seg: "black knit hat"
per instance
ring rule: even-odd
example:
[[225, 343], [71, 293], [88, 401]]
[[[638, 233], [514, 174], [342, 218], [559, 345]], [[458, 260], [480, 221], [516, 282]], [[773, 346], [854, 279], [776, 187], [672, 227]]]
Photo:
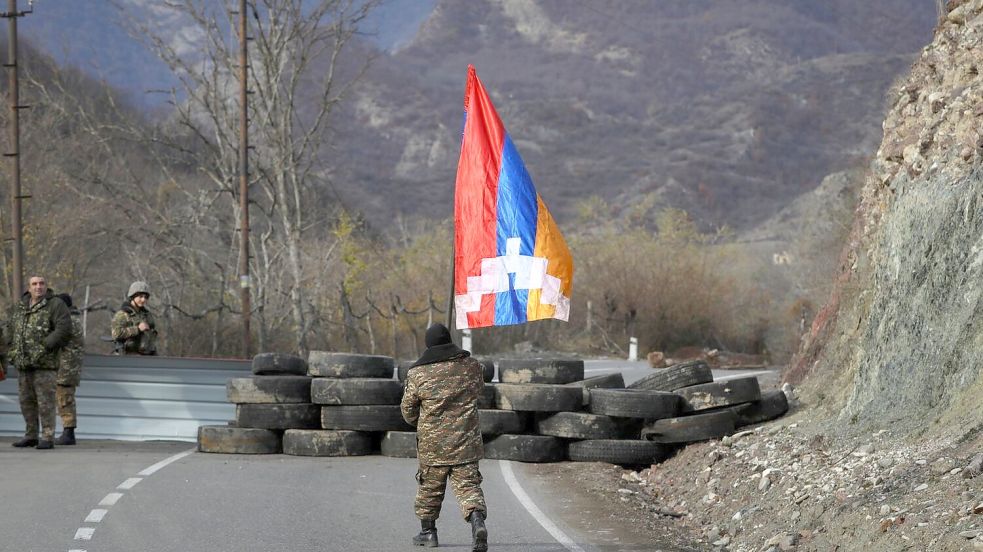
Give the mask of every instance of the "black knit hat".
[[441, 345], [452, 343], [452, 339], [449, 331], [447, 327], [440, 323], [436, 323], [427, 329], [425, 336], [425, 343], [428, 348]]
[[425, 342], [428, 347], [414, 365], [414, 367], [449, 360], [456, 358], [470, 356], [469, 352], [460, 348], [453, 343], [450, 332], [447, 327], [439, 323], [435, 323], [426, 331]]

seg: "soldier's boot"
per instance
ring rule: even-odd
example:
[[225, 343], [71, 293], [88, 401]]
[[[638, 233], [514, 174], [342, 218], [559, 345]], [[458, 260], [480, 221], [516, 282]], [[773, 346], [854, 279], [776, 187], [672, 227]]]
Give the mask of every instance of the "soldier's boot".
[[22, 448], [30, 447], [34, 447], [38, 445], [38, 438], [27, 438], [25, 437], [11, 444], [13, 447]]
[[52, 440], [45, 439], [41, 439], [36, 446], [36, 449], [43, 450], [49, 449], [53, 449], [54, 447]]
[[484, 512], [479, 510], [473, 510], [469, 517], [472, 528], [472, 552], [485, 552], [488, 550], [487, 539], [487, 530], [484, 521]]
[[417, 535], [413, 537], [412, 541], [415, 546], [432, 547], [438, 547], [438, 541], [437, 532], [435, 524], [435, 520], [421, 520], [421, 532]]
[[73, 427], [66, 427], [61, 435], [55, 439], [54, 444], [61, 446], [68, 445], [75, 445], [76, 441], [74, 432], [75, 428]]

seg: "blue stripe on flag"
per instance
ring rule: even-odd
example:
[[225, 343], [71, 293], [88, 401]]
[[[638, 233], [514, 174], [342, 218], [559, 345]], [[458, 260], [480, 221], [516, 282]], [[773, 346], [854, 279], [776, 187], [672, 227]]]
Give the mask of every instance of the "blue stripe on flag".
[[515, 279], [515, 274], [509, 274], [510, 290], [505, 292], [496, 293], [495, 315], [494, 322], [495, 326], [504, 325], [521, 324], [527, 322], [527, 312], [528, 290], [516, 290], [514, 285]]
[[538, 212], [537, 195], [531, 179], [517, 150], [509, 134], [506, 134], [503, 148], [502, 165], [499, 177], [497, 211], [497, 254], [501, 256], [506, 254], [506, 239], [518, 237], [521, 241], [519, 255], [533, 256], [535, 245]]

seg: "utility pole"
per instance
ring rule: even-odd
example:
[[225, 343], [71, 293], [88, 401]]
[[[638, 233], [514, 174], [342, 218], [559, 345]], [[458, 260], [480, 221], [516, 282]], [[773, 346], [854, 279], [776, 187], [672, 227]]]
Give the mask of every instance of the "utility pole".
[[244, 358], [249, 358], [251, 354], [251, 301], [250, 292], [251, 284], [249, 262], [249, 213], [248, 178], [248, 45], [247, 4], [246, 0], [239, 0], [239, 58], [240, 112], [239, 161], [240, 237], [239, 270], [243, 326], [242, 346]]
[[13, 244], [12, 262], [13, 266], [11, 300], [16, 302], [24, 290], [23, 281], [22, 199], [29, 197], [22, 194], [21, 188], [19, 148], [19, 110], [28, 107], [19, 105], [19, 92], [17, 62], [17, 18], [32, 13], [32, 10], [17, 12], [17, 0], [8, 0], [7, 11], [0, 13], [0, 17], [8, 18], [8, 59], [4, 66], [7, 70], [8, 82], [8, 105], [10, 112], [9, 137], [9, 149], [3, 156], [10, 158], [11, 164], [11, 233]]

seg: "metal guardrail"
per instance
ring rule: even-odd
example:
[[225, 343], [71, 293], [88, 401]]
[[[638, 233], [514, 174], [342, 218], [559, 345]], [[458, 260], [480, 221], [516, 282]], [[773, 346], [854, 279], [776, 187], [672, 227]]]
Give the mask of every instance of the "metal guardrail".
[[[226, 382], [230, 377], [245, 377], [251, 375], [249, 360], [124, 356], [87, 354], [84, 358], [81, 383], [77, 390], [78, 427], [76, 433], [77, 437], [128, 440], [166, 440], [195, 441], [199, 425], [224, 424], [235, 417], [235, 405], [227, 403]], [[0, 382], [0, 436], [21, 436], [24, 430], [24, 421], [19, 408], [16, 370], [11, 370], [6, 381]]]

